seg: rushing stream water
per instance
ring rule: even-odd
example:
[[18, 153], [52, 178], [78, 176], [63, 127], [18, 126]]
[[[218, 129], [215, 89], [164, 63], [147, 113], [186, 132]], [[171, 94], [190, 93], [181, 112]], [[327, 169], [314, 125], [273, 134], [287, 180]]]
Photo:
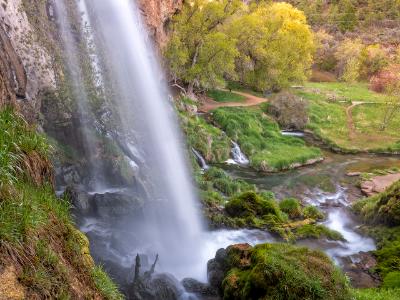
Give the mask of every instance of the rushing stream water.
[[309, 240], [300, 241], [299, 244], [306, 245], [312, 248], [322, 249], [335, 260], [338, 264], [342, 264], [342, 258], [356, 254], [362, 251], [367, 252], [375, 249], [375, 244], [373, 240], [360, 234], [357, 230], [360, 221], [352, 214], [349, 206], [354, 200], [363, 196], [356, 186], [358, 178], [345, 175], [350, 172], [365, 172], [397, 166], [400, 166], [400, 161], [397, 157], [369, 155], [345, 155], [326, 153], [326, 160], [319, 164], [281, 173], [271, 174], [263, 174], [250, 169], [239, 168], [230, 166], [225, 168], [230, 175], [236, 178], [240, 178], [254, 184], [259, 188], [273, 191], [279, 200], [286, 197], [295, 197], [307, 203], [318, 206], [327, 215], [327, 219], [322, 223], [329, 228], [340, 232], [347, 241]]

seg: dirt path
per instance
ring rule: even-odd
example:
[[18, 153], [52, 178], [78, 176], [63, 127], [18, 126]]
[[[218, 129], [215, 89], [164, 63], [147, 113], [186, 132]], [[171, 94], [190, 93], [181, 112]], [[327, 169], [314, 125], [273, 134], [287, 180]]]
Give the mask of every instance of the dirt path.
[[374, 102], [356, 101], [352, 101], [352, 105], [346, 108], [347, 121], [347, 125], [349, 130], [349, 136], [350, 140], [353, 140], [356, 136], [357, 135], [356, 128], [354, 123], [353, 116], [352, 112], [355, 107], [360, 105], [371, 104], [379, 104], [378, 102]]
[[353, 140], [355, 138], [356, 134], [356, 130], [353, 118], [352, 112], [353, 108], [359, 105], [365, 104], [366, 102], [357, 101], [353, 101], [351, 106], [347, 107], [346, 111], [347, 119], [347, 124], [349, 131], [349, 136], [350, 140]]
[[220, 107], [246, 107], [258, 105], [260, 104], [268, 101], [268, 99], [259, 97], [246, 93], [235, 91], [231, 91], [247, 98], [244, 101], [240, 102], [217, 102], [207, 97], [205, 101], [203, 102], [202, 106], [199, 107], [199, 111], [202, 112], [208, 112], [212, 110], [216, 109]]

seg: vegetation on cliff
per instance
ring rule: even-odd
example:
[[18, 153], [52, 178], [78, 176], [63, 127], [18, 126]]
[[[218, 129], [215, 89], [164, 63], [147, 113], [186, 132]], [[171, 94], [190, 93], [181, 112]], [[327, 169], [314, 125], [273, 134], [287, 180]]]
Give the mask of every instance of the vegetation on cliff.
[[1, 282], [14, 290], [0, 289], [7, 297], [13, 292], [18, 291], [18, 299], [24, 299], [52, 297], [63, 299], [73, 299], [83, 297], [109, 299], [123, 299], [117, 288], [99, 267], [95, 266], [89, 252], [89, 244], [87, 238], [75, 228], [69, 213], [69, 203], [67, 199], [58, 199], [55, 195], [52, 185], [52, 169], [47, 157], [50, 150], [45, 138], [28, 125], [19, 114], [9, 107], [0, 111], [0, 129], [1, 161], [0, 176], [1, 180], [0, 193], [0, 263], [11, 275], [7, 277], [10, 282]]

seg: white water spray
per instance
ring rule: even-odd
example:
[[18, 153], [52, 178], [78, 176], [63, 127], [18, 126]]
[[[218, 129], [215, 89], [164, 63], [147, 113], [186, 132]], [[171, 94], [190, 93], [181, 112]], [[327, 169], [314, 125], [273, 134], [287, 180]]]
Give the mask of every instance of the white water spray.
[[133, 133], [137, 145], [145, 155], [146, 177], [150, 179], [149, 198], [155, 205], [147, 205], [145, 211], [145, 221], [131, 229], [138, 233], [138, 244], [149, 254], [159, 253], [162, 270], [171, 272], [178, 277], [191, 276], [190, 268], [200, 257], [202, 226], [196, 207], [196, 196], [193, 189], [191, 178], [185, 155], [183, 140], [179, 133], [175, 112], [168, 100], [168, 92], [153, 49], [141, 20], [138, 9], [132, 0], [101, 1], [95, 0], [85, 0], [92, 17], [91, 23], [96, 28], [97, 40], [103, 41], [101, 46], [104, 54], [107, 72], [113, 83], [115, 97], [112, 99], [121, 120], [121, 126], [125, 133]]

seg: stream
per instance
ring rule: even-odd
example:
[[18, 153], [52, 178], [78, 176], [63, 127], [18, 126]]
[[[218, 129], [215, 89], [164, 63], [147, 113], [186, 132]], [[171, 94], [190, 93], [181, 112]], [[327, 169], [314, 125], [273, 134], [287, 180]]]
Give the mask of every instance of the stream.
[[356, 262], [358, 253], [371, 251], [376, 249], [376, 245], [372, 239], [359, 233], [357, 229], [361, 222], [351, 211], [350, 206], [353, 201], [362, 197], [360, 189], [356, 186], [359, 178], [346, 175], [351, 172], [368, 172], [378, 169], [383, 169], [393, 167], [400, 167], [400, 161], [399, 157], [363, 154], [353, 155], [336, 154], [329, 152], [325, 152], [325, 161], [315, 165], [280, 173], [270, 174], [265, 174], [246, 168], [229, 165], [222, 166], [232, 177], [239, 178], [256, 185], [260, 189], [273, 191], [278, 199], [289, 197], [296, 197], [305, 204], [311, 204], [319, 207], [327, 216], [326, 220], [321, 223], [328, 227], [341, 233], [346, 241], [335, 241], [308, 239], [299, 241], [298, 244], [325, 251], [339, 266], [343, 266], [347, 258]]

